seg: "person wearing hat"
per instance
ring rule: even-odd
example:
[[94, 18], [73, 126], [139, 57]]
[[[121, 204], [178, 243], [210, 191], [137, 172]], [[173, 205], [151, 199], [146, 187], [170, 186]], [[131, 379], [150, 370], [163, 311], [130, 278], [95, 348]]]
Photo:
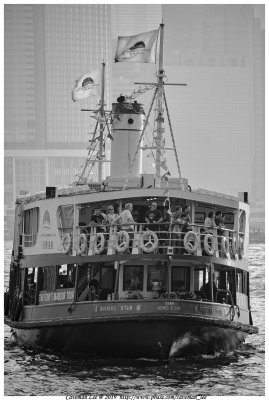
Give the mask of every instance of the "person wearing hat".
[[150, 230], [154, 231], [159, 230], [159, 223], [163, 222], [163, 218], [161, 213], [157, 208], [157, 203], [155, 202], [153, 202], [150, 207], [150, 209], [146, 212], [145, 217], [145, 221], [146, 221], [148, 225], [147, 228]]

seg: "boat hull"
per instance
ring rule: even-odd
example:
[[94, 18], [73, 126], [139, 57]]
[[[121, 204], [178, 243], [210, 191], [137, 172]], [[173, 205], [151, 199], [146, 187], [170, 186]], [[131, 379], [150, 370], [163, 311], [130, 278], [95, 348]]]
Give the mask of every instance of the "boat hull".
[[27, 346], [48, 349], [54, 351], [70, 354], [80, 353], [86, 355], [108, 357], [123, 357], [134, 358], [143, 357], [163, 359], [174, 357], [203, 354], [213, 354], [217, 352], [232, 352], [244, 341], [247, 333], [240, 330], [236, 330], [231, 327], [222, 327], [213, 325], [207, 321], [202, 322], [184, 319], [147, 320], [133, 321], [88, 322], [77, 324], [38, 327], [28, 328], [12, 327], [15, 339], [20, 346]]

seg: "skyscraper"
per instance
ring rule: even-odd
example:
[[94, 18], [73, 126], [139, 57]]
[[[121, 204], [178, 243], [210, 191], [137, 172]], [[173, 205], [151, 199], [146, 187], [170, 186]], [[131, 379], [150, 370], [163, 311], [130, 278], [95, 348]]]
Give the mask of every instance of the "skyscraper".
[[[170, 81], [184, 81], [189, 85], [183, 89], [169, 88], [169, 96], [180, 159], [182, 163], [183, 175], [187, 176], [194, 187], [205, 187], [218, 191], [224, 190], [234, 194], [241, 190], [250, 191], [250, 197], [264, 197], [264, 155], [263, 151], [264, 135], [264, 41], [264, 33], [259, 16], [255, 17], [255, 5], [209, 5], [191, 4], [189, 5], [163, 5], [163, 14], [165, 25], [165, 55], [166, 71]], [[196, 173], [199, 165], [199, 174]]]
[[[48, 185], [62, 186], [73, 181], [87, 155], [87, 142], [94, 125], [88, 113], [80, 111], [81, 107], [97, 108], [98, 97], [85, 99], [78, 103], [72, 103], [71, 92], [77, 79], [83, 74], [101, 68], [101, 60], [111, 60], [111, 5], [77, 5], [5, 5], [5, 196], [6, 210], [13, 207], [12, 203], [21, 190], [31, 192], [42, 190]], [[108, 63], [106, 70], [106, 102], [110, 104], [111, 92], [111, 67]]]

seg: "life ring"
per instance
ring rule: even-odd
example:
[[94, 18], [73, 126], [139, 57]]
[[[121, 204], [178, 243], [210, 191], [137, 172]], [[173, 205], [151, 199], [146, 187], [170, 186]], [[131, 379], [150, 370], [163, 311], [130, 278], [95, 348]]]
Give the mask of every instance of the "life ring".
[[197, 250], [198, 244], [198, 238], [194, 231], [190, 231], [186, 233], [184, 237], [184, 247], [187, 252], [192, 254], [193, 253]]
[[152, 230], [148, 230], [144, 232], [143, 232], [140, 238], [140, 246], [142, 250], [146, 253], [150, 253], [154, 251], [157, 248], [158, 244], [158, 238], [155, 232], [151, 231]]
[[227, 257], [229, 253], [229, 244], [227, 238], [224, 236], [222, 236], [221, 239], [221, 249], [222, 251], [226, 256]]
[[237, 241], [236, 237], [233, 237], [232, 240], [232, 248], [233, 254], [236, 254], [238, 249], [237, 246]]
[[[99, 254], [104, 250], [105, 244], [105, 238], [103, 233], [97, 233], [94, 242], [94, 250], [95, 254]], [[101, 240], [98, 240], [99, 239]]]
[[86, 234], [80, 234], [79, 241], [78, 245], [77, 252], [78, 255], [83, 254], [85, 254], [87, 249], [87, 238]]
[[211, 256], [214, 254], [215, 248], [214, 238], [213, 235], [209, 234], [206, 234], [204, 238], [204, 249], [207, 254]]
[[71, 247], [71, 237], [69, 233], [65, 233], [62, 238], [62, 252], [66, 254], [67, 253], [68, 253]]
[[115, 243], [115, 247], [118, 253], [121, 253], [127, 250], [128, 249], [130, 240], [128, 232], [124, 231], [121, 231], [117, 233]]

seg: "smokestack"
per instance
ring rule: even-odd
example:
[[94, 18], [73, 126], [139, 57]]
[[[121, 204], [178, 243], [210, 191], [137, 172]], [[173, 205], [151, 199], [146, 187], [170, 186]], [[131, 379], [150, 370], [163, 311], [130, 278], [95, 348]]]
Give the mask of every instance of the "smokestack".
[[[113, 117], [112, 130], [113, 140], [111, 144], [111, 157], [110, 174], [111, 178], [126, 178], [129, 169], [133, 161], [138, 145], [140, 136], [143, 129], [145, 118], [145, 114], [142, 105], [136, 102], [132, 103], [124, 103], [125, 99], [123, 95], [118, 98], [118, 103], [112, 103], [112, 109]], [[141, 150], [139, 150], [137, 154], [130, 174], [130, 178], [136, 178], [140, 177], [141, 159]]]

